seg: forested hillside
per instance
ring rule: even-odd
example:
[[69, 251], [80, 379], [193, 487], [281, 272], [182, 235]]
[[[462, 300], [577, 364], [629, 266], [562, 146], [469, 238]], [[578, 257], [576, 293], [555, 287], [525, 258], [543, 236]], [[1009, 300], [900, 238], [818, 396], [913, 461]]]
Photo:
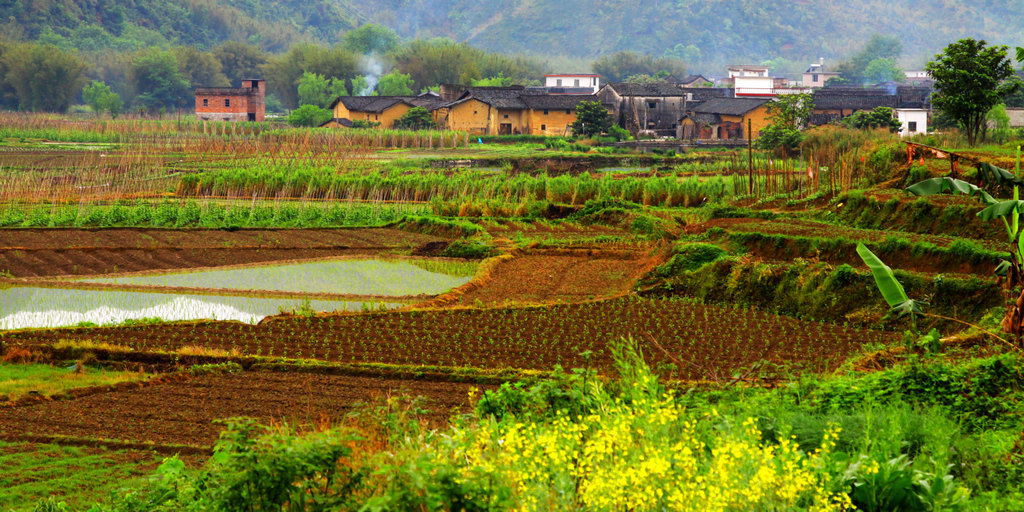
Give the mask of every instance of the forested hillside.
[[25, 0], [0, 2], [0, 19], [8, 20], [5, 32], [23, 30], [27, 39], [61, 42], [58, 46], [94, 49], [101, 47], [128, 49], [164, 44], [189, 44], [205, 48], [230, 40], [252, 43], [276, 53], [301, 40], [335, 44], [344, 32], [367, 21], [387, 26], [405, 38], [446, 37], [491, 51], [591, 58], [624, 50], [681, 58], [695, 71], [714, 71], [729, 62], [750, 62], [781, 58], [800, 62], [821, 57], [831, 60], [845, 58], [875, 33], [897, 36], [902, 41], [907, 65], [921, 64], [950, 41], [963, 37], [983, 38], [997, 44], [1024, 45], [1024, 20], [1021, 2], [948, 0], [937, 2], [928, 0], [839, 2], [812, 0], [773, 3], [750, 0], [634, 0], [508, 0], [497, 2], [458, 0], [283, 0], [279, 1], [239, 0], [198, 1], [143, 0], [74, 2], [70, 0]]

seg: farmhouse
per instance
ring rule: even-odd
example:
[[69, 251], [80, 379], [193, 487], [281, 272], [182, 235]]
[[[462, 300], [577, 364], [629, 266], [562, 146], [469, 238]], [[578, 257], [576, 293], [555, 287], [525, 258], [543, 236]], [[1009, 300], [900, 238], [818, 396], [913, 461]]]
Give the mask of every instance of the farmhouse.
[[749, 120], [755, 136], [769, 124], [767, 117], [767, 106], [770, 100], [766, 98], [717, 98], [702, 103], [689, 109], [679, 121], [677, 137], [681, 139], [694, 140], [720, 140], [745, 139], [747, 134], [747, 125]]
[[265, 79], [243, 79], [240, 87], [198, 87], [195, 91], [195, 110], [197, 120], [206, 121], [265, 121]]
[[379, 123], [380, 128], [391, 128], [396, 120], [400, 118], [413, 107], [423, 107], [433, 113], [444, 103], [436, 93], [425, 93], [418, 96], [345, 96], [337, 98], [329, 107], [333, 112], [333, 119], [324, 125], [329, 127], [350, 126], [353, 121], [360, 121]]
[[575, 108], [581, 101], [595, 101], [596, 97], [592, 95], [549, 94], [542, 89], [529, 89], [522, 86], [503, 87], [469, 87], [455, 100], [445, 104], [438, 109], [437, 121], [446, 129], [463, 131], [477, 135], [502, 135], [523, 134], [546, 135], [564, 135], [568, 133], [569, 126], [575, 119]]
[[830, 72], [825, 70], [824, 62], [824, 58], [819, 58], [819, 62], [811, 64], [803, 74], [802, 83], [803, 87], [819, 88], [824, 87], [826, 82], [832, 78], [842, 76], [837, 72]]
[[642, 131], [649, 131], [661, 135], [671, 136], [675, 134], [680, 116], [684, 113], [687, 103], [687, 93], [677, 86], [668, 82], [644, 83], [617, 82], [604, 85], [597, 95], [601, 102], [612, 106], [613, 122], [635, 133]]
[[891, 85], [887, 87], [864, 88], [854, 87], [827, 87], [815, 90], [812, 96], [813, 106], [810, 125], [820, 125], [834, 122], [861, 110], [871, 110], [877, 107], [887, 107], [895, 109], [929, 110], [928, 96], [931, 88], [925, 87]]

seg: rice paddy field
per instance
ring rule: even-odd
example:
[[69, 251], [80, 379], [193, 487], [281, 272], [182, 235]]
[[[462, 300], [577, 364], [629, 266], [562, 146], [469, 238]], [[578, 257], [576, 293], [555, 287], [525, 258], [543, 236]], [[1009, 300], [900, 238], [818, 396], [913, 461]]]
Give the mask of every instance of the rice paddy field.
[[[983, 207], [963, 197], [915, 197], [904, 191], [909, 167], [923, 165], [892, 136], [828, 129], [812, 134], [799, 158], [721, 150], [647, 155], [597, 145], [472, 138], [457, 132], [289, 129], [263, 123], [223, 124], [143, 120], [81, 121], [52, 116], [0, 114], [0, 484], [0, 510], [57, 510], [234, 510], [229, 503], [253, 503], [253, 510], [687, 510], [694, 504], [716, 510], [1012, 510], [1023, 501], [1021, 342], [999, 325], [1015, 287], [991, 272], [1013, 252], [1003, 233], [973, 215]], [[909, 298], [927, 304], [922, 314], [900, 316], [891, 309], [859, 251], [861, 244], [891, 266]]]

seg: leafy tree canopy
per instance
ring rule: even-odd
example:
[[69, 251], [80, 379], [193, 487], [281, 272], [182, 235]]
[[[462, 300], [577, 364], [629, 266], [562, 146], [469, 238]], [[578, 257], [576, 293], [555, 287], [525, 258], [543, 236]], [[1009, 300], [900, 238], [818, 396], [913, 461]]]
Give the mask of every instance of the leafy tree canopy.
[[902, 69], [900, 69], [892, 58], [876, 58], [869, 63], [863, 72], [863, 76], [867, 83], [898, 82], [903, 82], [906, 76]]
[[674, 58], [655, 58], [649, 55], [643, 55], [632, 52], [622, 51], [601, 58], [595, 61], [592, 66], [594, 73], [600, 74], [606, 82], [618, 82], [625, 81], [628, 77], [638, 75], [656, 75], [660, 72], [664, 72], [663, 76], [672, 75], [680, 77], [686, 75], [686, 66], [682, 61]]
[[327, 108], [339, 96], [348, 96], [348, 91], [346, 90], [344, 80], [326, 78], [322, 75], [306, 71], [300, 79], [297, 89], [300, 105], [313, 105], [323, 108]]
[[612, 126], [612, 119], [611, 115], [601, 103], [596, 101], [582, 101], [577, 104], [575, 111], [576, 119], [570, 124], [574, 134], [585, 136], [593, 136], [608, 132]]
[[263, 76], [261, 66], [267, 62], [267, 55], [257, 46], [245, 43], [230, 41], [213, 48], [213, 54], [220, 62], [222, 71], [227, 78], [231, 85], [239, 84], [241, 80], [248, 78], [255, 78]]
[[380, 77], [377, 86], [377, 92], [383, 96], [409, 96], [413, 94], [412, 86], [413, 81], [410, 75], [401, 73], [397, 70], [394, 70]]
[[951, 44], [924, 67], [935, 81], [935, 92], [932, 97], [932, 105], [956, 121], [967, 137], [969, 144], [973, 146], [977, 141], [988, 111], [1020, 85], [1005, 80], [1013, 74], [1006, 46], [987, 46], [986, 41], [965, 38]]
[[35, 111], [60, 112], [66, 111], [72, 101], [81, 89], [85, 79], [84, 73], [85, 65], [75, 53], [66, 52], [54, 47], [35, 44], [17, 44], [6, 48], [0, 57], [5, 74], [3, 78], [14, 91], [21, 109]]
[[187, 105], [193, 97], [192, 91], [187, 78], [178, 68], [178, 61], [173, 53], [166, 50], [152, 49], [137, 54], [133, 59], [130, 66], [129, 77], [130, 84], [136, 95], [136, 102], [147, 110], [154, 111], [161, 108], [174, 108], [180, 105]]
[[859, 111], [850, 116], [843, 118], [841, 122], [845, 126], [856, 129], [867, 129], [886, 128], [894, 133], [899, 131], [901, 127], [900, 122], [895, 117], [893, 109], [888, 107], [877, 107], [870, 111]]
[[97, 81], [93, 81], [83, 89], [82, 94], [84, 100], [92, 109], [98, 118], [103, 112], [107, 112], [115, 119], [121, 112], [123, 107], [123, 103], [119, 95], [113, 92], [105, 83]]
[[757, 139], [757, 145], [758, 149], [779, 150], [786, 154], [796, 152], [804, 137], [801, 130], [809, 121], [813, 105], [813, 99], [810, 93], [803, 93], [799, 94], [785, 94], [768, 103], [767, 108], [770, 125], [760, 132]]
[[288, 123], [293, 126], [308, 127], [315, 127], [323, 124], [332, 119], [333, 113], [329, 110], [321, 108], [315, 105], [304, 105], [290, 112], [287, 118]]
[[425, 107], [413, 107], [400, 118], [394, 122], [394, 128], [399, 129], [408, 129], [412, 130], [429, 129], [433, 129], [437, 127], [431, 116], [430, 112]]
[[390, 28], [370, 23], [345, 33], [342, 39], [345, 48], [357, 54], [386, 54], [398, 47], [400, 40], [398, 35]]

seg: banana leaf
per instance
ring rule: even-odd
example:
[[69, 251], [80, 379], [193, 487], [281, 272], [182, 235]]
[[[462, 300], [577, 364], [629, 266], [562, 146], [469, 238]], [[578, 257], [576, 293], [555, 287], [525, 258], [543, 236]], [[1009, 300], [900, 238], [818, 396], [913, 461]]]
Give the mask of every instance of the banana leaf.
[[994, 203], [977, 213], [978, 217], [986, 221], [1016, 213], [1020, 213], [1024, 208], [1024, 201], [1020, 200], [1007, 200]]
[[858, 243], [856, 250], [861, 258], [871, 271], [877, 286], [883, 297], [891, 308], [895, 308], [900, 305], [906, 303], [909, 299], [903, 287], [895, 277], [891, 268], [885, 264], [872, 252], [862, 243]]
[[977, 197], [985, 203], [990, 205], [999, 202], [985, 191], [970, 183], [962, 180], [945, 177], [924, 180], [908, 187], [904, 190], [918, 196], [936, 195], [949, 192], [955, 195], [959, 194]]
[[1018, 177], [1012, 172], [995, 166], [988, 163], [983, 162], [978, 164], [978, 174], [985, 184], [990, 184], [1008, 186], [1024, 186], [1024, 180]]

